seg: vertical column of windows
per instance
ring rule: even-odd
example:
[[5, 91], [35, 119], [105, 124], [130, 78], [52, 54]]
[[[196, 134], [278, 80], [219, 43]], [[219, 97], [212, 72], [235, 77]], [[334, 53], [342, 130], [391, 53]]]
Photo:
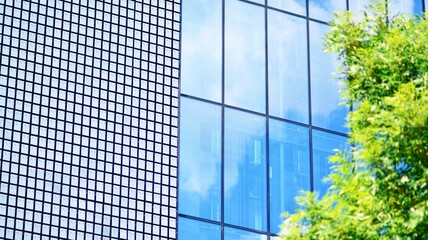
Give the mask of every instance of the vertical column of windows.
[[[205, 229], [213, 234], [209, 236], [217, 239], [219, 232], [218, 226], [224, 226], [221, 239], [235, 239], [240, 237], [253, 238], [268, 237], [278, 232], [281, 221], [280, 214], [285, 211], [293, 211], [296, 206], [294, 199], [300, 189], [309, 190], [312, 176], [310, 141], [311, 128], [322, 129], [342, 135], [346, 135], [337, 131], [345, 122], [339, 115], [334, 123], [313, 125], [313, 116], [309, 114], [310, 107], [317, 109], [317, 105], [309, 101], [308, 88], [313, 76], [317, 75], [317, 70], [308, 78], [309, 67], [307, 43], [311, 42], [311, 48], [315, 54], [319, 54], [317, 45], [308, 40], [306, 19], [298, 14], [306, 15], [306, 2], [298, 1], [288, 4], [270, 1], [267, 10], [260, 5], [242, 1], [226, 1], [224, 21], [224, 42], [204, 41], [210, 34], [219, 33], [219, 25], [215, 25], [213, 19], [220, 20], [220, 13], [215, 17], [213, 12], [204, 18], [195, 18], [205, 10], [195, 10], [196, 6], [208, 7], [212, 4], [219, 8], [220, 1], [207, 4], [203, 1], [192, 0], [183, 3], [182, 99], [180, 157], [180, 220], [179, 237], [185, 239], [189, 238], [206, 239], [206, 235], [202, 234], [200, 229]], [[203, 130], [198, 130], [195, 124], [202, 115], [211, 116], [215, 123], [220, 114], [213, 110], [217, 107], [224, 107], [224, 138], [218, 142], [224, 149], [224, 157], [220, 163], [215, 160], [200, 156], [196, 147], [206, 141], [205, 145], [209, 145], [209, 137], [201, 138]], [[222, 183], [223, 206], [219, 206], [212, 196], [206, 194], [202, 199], [195, 191], [201, 183], [190, 184], [195, 176], [202, 183], [209, 181], [218, 169], [209, 167], [211, 174], [193, 174], [203, 171], [199, 165], [202, 161], [207, 166], [224, 166], [224, 176], [217, 176]], [[219, 85], [222, 81], [217, 63], [220, 58], [215, 58], [213, 54], [215, 49], [220, 49], [224, 43], [224, 86]], [[320, 6], [317, 11], [312, 3], [312, 13], [315, 18], [328, 18], [333, 6]], [[323, 69], [330, 63], [320, 61], [317, 65], [310, 61], [322, 72], [327, 72], [329, 68]], [[331, 77], [326, 74], [313, 79], [327, 82]], [[220, 186], [206, 184], [207, 192]], [[324, 93], [313, 84], [315, 94]], [[222, 95], [225, 99], [224, 106], [218, 103]], [[337, 95], [332, 95], [332, 101], [339, 102]], [[199, 107], [205, 105], [205, 109], [211, 109], [209, 114]], [[216, 30], [204, 31], [209, 25]], [[208, 67], [204, 64], [209, 61], [213, 63]], [[269, 167], [265, 160], [269, 154]], [[310, 33], [317, 39], [322, 36]], [[266, 92], [266, 75], [269, 88]], [[269, 183], [270, 194], [268, 197], [267, 188]], [[330, 91], [338, 90], [335, 85]], [[270, 204], [270, 211], [268, 214], [268, 200]], [[329, 122], [332, 116], [326, 116]], [[269, 152], [265, 150], [269, 143]], [[333, 7], [344, 7], [340, 4]], [[209, 48], [201, 48], [209, 44]], [[268, 98], [269, 106], [265, 105]], [[193, 227], [189, 230], [191, 221]], [[216, 155], [211, 151], [210, 156]], [[266, 26], [263, 19], [267, 19]], [[205, 197], [208, 201], [202, 202]]]
[[[293, 211], [295, 207], [294, 197], [300, 189], [317, 191], [323, 196], [329, 186], [321, 181], [330, 171], [328, 156], [334, 154], [333, 149], [346, 148], [347, 130], [344, 119], [350, 109], [340, 104], [341, 100], [338, 90], [342, 83], [338, 81], [332, 81], [332, 74], [336, 69], [337, 63], [334, 56], [326, 55], [323, 51], [322, 40], [328, 29], [328, 22], [336, 11], [347, 9], [360, 13], [368, 1], [322, 1], [316, 0], [276, 1], [237, 0], [225, 1], [223, 17], [219, 10], [222, 0], [208, 3], [201, 0], [188, 0], [183, 2], [182, 83], [182, 130], [181, 135], [185, 142], [199, 134], [188, 125], [193, 117], [205, 113], [198, 107], [205, 105], [207, 109], [223, 108], [224, 113], [220, 127], [224, 129], [224, 137], [219, 141], [224, 153], [221, 163], [225, 175], [220, 177], [223, 195], [221, 210], [216, 214], [212, 204], [204, 204], [209, 214], [204, 215], [202, 208], [192, 209], [187, 203], [200, 201], [199, 196], [192, 197], [187, 191], [191, 190], [187, 180], [192, 174], [190, 169], [180, 169], [180, 188], [180, 211], [180, 236], [185, 239], [190, 236], [202, 239], [207, 238], [199, 229], [210, 229], [212, 239], [218, 238], [219, 231], [218, 227], [222, 226], [222, 239], [235, 239], [241, 237], [260, 239], [260, 233], [270, 237], [279, 232], [280, 214], [285, 211]], [[421, 14], [425, 3], [420, 0], [410, 1], [393, 1], [393, 13], [400, 12]], [[190, 155], [195, 147], [183, 142], [180, 151], [183, 168], [207, 160]], [[262, 161], [269, 160], [259, 166], [250, 160], [261, 154]], [[262, 127], [249, 124], [255, 119], [266, 120]], [[252, 179], [247, 179], [249, 171], [259, 181], [261, 185], [254, 185]], [[205, 12], [199, 8], [216, 9], [202, 17], [195, 17]], [[224, 76], [220, 76], [220, 60], [223, 56]], [[207, 181], [211, 175], [199, 175], [199, 182]], [[190, 101], [194, 105], [195, 113], [190, 113]], [[220, 31], [224, 32], [223, 42], [219, 42]], [[219, 29], [222, 16], [224, 29]], [[197, 230], [191, 231], [189, 221]], [[220, 55], [223, 46], [225, 56]], [[209, 164], [217, 164], [217, 158]], [[262, 211], [252, 209], [258, 206]], [[213, 29], [205, 31], [209, 26]], [[262, 149], [268, 146], [268, 151]], [[219, 101], [223, 96], [224, 102]]]

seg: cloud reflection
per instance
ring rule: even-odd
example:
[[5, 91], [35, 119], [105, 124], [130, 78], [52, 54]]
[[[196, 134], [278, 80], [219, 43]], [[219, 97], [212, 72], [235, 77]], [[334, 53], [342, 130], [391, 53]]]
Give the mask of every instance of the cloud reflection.
[[203, 0], [190, 0], [183, 2], [182, 37], [181, 77], [181, 92], [187, 94], [219, 102], [221, 101], [222, 41], [222, 14], [221, 1]]
[[220, 145], [221, 119], [220, 107], [182, 97], [181, 100], [181, 123], [180, 128], [181, 132], [180, 139], [180, 175], [179, 179], [180, 183], [180, 213], [187, 214], [219, 221], [221, 187], [220, 181], [221, 175], [221, 149]]
[[232, 105], [259, 112], [265, 112], [265, 59], [264, 8], [235, 0], [233, 1], [227, 1], [226, 5], [225, 48], [225, 98], [226, 104]]

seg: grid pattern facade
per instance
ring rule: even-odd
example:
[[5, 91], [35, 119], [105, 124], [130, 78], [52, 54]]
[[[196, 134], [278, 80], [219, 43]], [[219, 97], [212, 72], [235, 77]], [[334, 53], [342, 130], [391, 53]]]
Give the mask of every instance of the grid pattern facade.
[[[346, 149], [347, 131], [345, 117], [349, 110], [342, 105], [339, 93], [340, 83], [333, 81], [332, 72], [336, 71], [335, 56], [324, 54], [322, 43], [329, 26], [328, 22], [335, 11], [347, 9], [359, 13], [369, 1], [351, 0], [335, 1], [309, 0], [183, 0], [182, 12], [180, 130], [179, 207], [178, 240], [196, 239], [201, 240], [233, 240], [237, 239], [256, 240], [274, 239], [280, 231], [281, 214], [287, 211], [292, 213], [297, 206], [294, 199], [300, 190], [316, 191], [322, 196], [330, 186], [321, 180], [331, 171], [328, 156], [334, 154], [334, 149]], [[394, 10], [411, 14], [422, 14], [424, 1], [390, 0]]]
[[0, 239], [175, 239], [177, 207], [178, 95], [180, 23], [180, 0], [109, 1], [79, 0], [66, 1], [56, 0], [27, 1], [23, 0], [0, 0], [0, 172]]

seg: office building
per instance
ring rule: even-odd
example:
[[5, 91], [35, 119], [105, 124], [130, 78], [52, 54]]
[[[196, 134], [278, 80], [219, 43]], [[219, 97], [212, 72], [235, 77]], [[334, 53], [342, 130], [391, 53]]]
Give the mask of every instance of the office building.
[[[348, 0], [317, 1], [313, 0], [115, 0], [108, 1], [86, 0], [0, 0], [0, 239], [224, 239], [273, 239], [279, 231], [280, 213], [295, 208], [294, 197], [301, 189], [325, 192], [327, 186], [320, 181], [329, 171], [327, 157], [333, 149], [344, 145], [347, 131], [343, 119], [348, 110], [339, 104], [338, 85], [330, 79], [335, 67], [334, 57], [322, 53], [322, 37], [328, 29], [327, 22], [334, 11], [341, 9], [359, 10], [363, 2]], [[409, 12], [421, 13], [423, 6], [422, 1], [395, 1]]]
[[178, 106], [179, 72], [180, 0], [144, 1], [46, 0], [36, 1], [14, 0], [1, 0], [0, 4], [1, 58], [0, 87], [0, 169], [1, 173], [0, 206], [0, 239], [176, 239], [177, 200]]
[[[360, 12], [368, 1], [272, 0], [229, 0], [221, 1], [183, 0], [182, 7], [181, 74], [179, 172], [179, 214], [178, 235], [180, 240], [187, 239], [233, 240], [238, 239], [272, 239], [280, 232], [281, 212], [293, 212], [297, 205], [294, 199], [300, 190], [312, 190], [324, 194], [329, 186], [321, 181], [330, 171], [328, 156], [334, 153], [333, 149], [346, 148], [347, 131], [344, 119], [349, 110], [338, 104], [341, 100], [338, 91], [341, 83], [332, 81], [332, 74], [336, 69], [335, 56], [323, 53], [322, 41], [328, 29], [328, 22], [335, 11], [348, 9], [354, 12]], [[423, 1], [390, 1], [396, 11], [421, 14], [423, 7]]]

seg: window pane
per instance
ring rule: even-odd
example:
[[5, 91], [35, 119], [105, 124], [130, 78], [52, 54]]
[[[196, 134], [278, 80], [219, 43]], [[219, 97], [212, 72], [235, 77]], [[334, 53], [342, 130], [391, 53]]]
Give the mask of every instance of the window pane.
[[331, 21], [332, 17], [333, 17], [333, 13], [342, 10], [346, 10], [346, 0], [309, 0], [309, 17], [324, 21]]
[[324, 53], [322, 43], [325, 35], [328, 29], [328, 26], [320, 23], [310, 22], [310, 45], [311, 77], [311, 91], [312, 113], [312, 123], [316, 126], [340, 132], [347, 132], [347, 128], [345, 126], [345, 118], [349, 108], [343, 105], [339, 105], [341, 98], [339, 92], [340, 82], [333, 80], [332, 73], [336, 71], [337, 62], [334, 55]]
[[356, 19], [359, 20], [363, 18], [364, 16], [363, 14], [365, 10], [366, 12], [366, 8], [371, 2], [371, 0], [349, 0], [349, 11], [351, 11]]
[[302, 15], [306, 15], [306, 0], [268, 0], [268, 5], [285, 11], [288, 11]]
[[274, 120], [270, 120], [269, 129], [269, 145], [270, 177], [270, 192], [271, 232], [276, 233], [280, 232], [279, 226], [282, 222], [281, 214], [286, 211], [293, 212], [297, 207], [295, 200], [295, 196], [297, 196], [300, 190], [310, 190], [310, 171], [309, 148], [309, 132], [308, 128], [295, 125]]
[[249, 1], [257, 3], [262, 4], [264, 5], [265, 1], [266, 0], [249, 0]]
[[182, 39], [181, 76], [181, 91], [183, 93], [215, 101], [221, 102], [221, 88], [222, 68], [221, 64], [222, 58], [222, 10], [221, 1], [191, 0], [183, 1], [182, 28]]
[[265, 23], [264, 12], [264, 8], [258, 6], [235, 0], [231, 0], [226, 3], [226, 24], [225, 35], [226, 39], [225, 46], [225, 100], [227, 104], [259, 112], [265, 112], [265, 44], [264, 27]]
[[337, 149], [342, 150], [346, 148], [346, 144], [347, 138], [333, 134], [315, 130], [314, 129], [312, 133], [313, 149], [313, 171], [314, 191], [319, 192], [320, 196], [324, 195], [329, 187], [329, 184], [322, 181], [324, 177], [325, 177], [330, 173], [330, 169], [331, 165], [328, 160], [329, 156], [333, 155], [335, 154], [334, 150]]
[[[398, 13], [411, 14], [411, 15], [416, 14], [422, 16], [423, 12], [423, 0], [415, 0], [411, 1], [407, 0], [395, 0], [390, 2], [389, 1], [390, 10], [392, 15], [394, 15]], [[361, 15], [358, 17], [362, 17], [361, 14], [365, 10], [365, 6], [369, 5], [372, 2], [369, 0], [349, 0], [349, 10], [355, 13], [359, 13]]]
[[188, 240], [192, 239], [197, 240], [220, 240], [221, 238], [220, 226], [216, 225], [195, 220], [180, 217], [178, 221], [178, 239], [183, 240]]
[[369, 3], [370, 5], [371, 0], [349, 0], [349, 10], [354, 13], [360, 13], [358, 14], [364, 13], [362, 12], [366, 10], [366, 7]]
[[221, 176], [221, 108], [218, 106], [197, 101], [182, 97], [181, 102], [180, 143], [179, 194], [180, 194], [179, 209], [180, 213], [217, 221], [220, 221], [221, 205], [221, 186], [220, 180]]
[[423, 5], [422, 0], [412, 0], [414, 1], [408, 0], [392, 0], [390, 4], [390, 8], [392, 15], [399, 13], [412, 14], [410, 15], [417, 14], [421, 16], [423, 15]]
[[256, 233], [246, 231], [232, 228], [226, 227], [225, 226], [224, 233], [224, 240], [266, 240], [268, 239], [266, 235], [264, 235]]
[[269, 73], [269, 110], [271, 115], [305, 123], [308, 123], [309, 116], [308, 109], [308, 90], [307, 57], [306, 20], [275, 11], [268, 11], [268, 25]]
[[225, 222], [232, 224], [259, 230], [266, 230], [267, 221], [266, 220], [267, 211], [266, 204], [266, 153], [266, 130], [265, 118], [247, 113], [229, 109], [225, 110], [225, 129], [224, 190], [224, 194]]

